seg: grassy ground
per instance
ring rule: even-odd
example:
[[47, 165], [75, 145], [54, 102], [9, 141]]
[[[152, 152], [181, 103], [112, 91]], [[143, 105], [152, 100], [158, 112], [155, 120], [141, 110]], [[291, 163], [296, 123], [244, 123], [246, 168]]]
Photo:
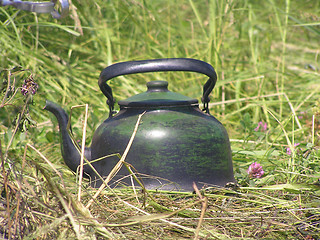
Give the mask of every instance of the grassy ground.
[[[48, 15], [37, 15], [7, 7], [0, 7], [0, 82], [1, 92], [0, 119], [1, 161], [0, 236], [6, 239], [149, 239], [252, 239], [256, 238], [277, 239], [319, 239], [320, 225], [320, 154], [319, 150], [320, 108], [319, 96], [320, 62], [320, 1], [310, 1], [221, 1], [139, 1], [73, 0], [67, 19], [55, 20]], [[89, 104], [88, 123], [85, 127], [88, 147], [94, 130], [108, 115], [108, 108], [97, 84], [100, 72], [105, 67], [115, 62], [169, 57], [188, 57], [203, 60], [213, 65], [218, 74], [218, 82], [211, 96], [210, 109], [212, 114], [222, 122], [228, 131], [232, 146], [234, 169], [239, 188], [211, 188], [195, 194], [178, 193], [136, 192], [129, 189], [119, 190], [104, 189], [91, 204], [97, 190], [87, 187], [88, 183], [84, 182], [80, 191], [76, 184], [76, 178], [63, 163], [60, 152], [56, 120], [42, 109], [47, 99], [57, 102], [69, 110], [71, 106]], [[117, 100], [145, 91], [145, 82], [156, 79], [169, 80], [169, 89], [200, 100], [203, 85], [205, 81], [201, 75], [181, 73], [158, 73], [121, 77], [110, 82]], [[76, 137], [81, 140], [85, 111], [83, 107], [75, 109], [72, 116], [73, 130]], [[21, 95], [21, 88], [25, 80], [30, 81], [32, 77], [39, 87], [35, 95]], [[250, 178], [246, 170], [254, 162], [260, 163], [265, 172], [262, 178]], [[268, 127], [256, 129], [260, 122]]]

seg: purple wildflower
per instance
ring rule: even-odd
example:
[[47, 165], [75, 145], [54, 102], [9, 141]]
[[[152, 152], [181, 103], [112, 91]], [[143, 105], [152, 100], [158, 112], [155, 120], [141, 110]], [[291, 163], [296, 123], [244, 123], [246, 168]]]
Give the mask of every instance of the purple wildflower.
[[28, 78], [24, 80], [24, 85], [23, 83], [21, 93], [25, 96], [29, 93], [33, 95], [36, 94], [37, 90], [39, 86], [38, 85], [34, 80], [32, 76], [29, 76]]
[[251, 164], [248, 169], [247, 172], [249, 176], [249, 177], [256, 178], [261, 178], [263, 176], [264, 172], [263, 168], [262, 167], [259, 163], [255, 162]]
[[265, 123], [261, 121], [257, 124], [259, 125], [254, 129], [255, 132], [256, 130], [256, 132], [260, 130], [262, 132], [266, 132], [267, 130], [267, 123]]
[[[286, 151], [288, 155], [291, 155], [292, 153], [292, 151], [290, 147], [286, 148]], [[299, 143], [295, 143], [294, 146], [294, 148], [298, 146], [299, 145], [301, 144]]]
[[302, 111], [301, 111], [299, 116], [298, 114], [298, 119], [303, 119], [306, 114], [307, 113]]

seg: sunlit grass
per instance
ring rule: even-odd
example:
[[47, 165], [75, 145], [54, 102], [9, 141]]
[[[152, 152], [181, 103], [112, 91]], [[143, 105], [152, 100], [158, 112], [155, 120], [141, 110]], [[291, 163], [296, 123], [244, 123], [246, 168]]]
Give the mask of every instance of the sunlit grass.
[[[82, 239], [91, 238], [146, 239], [209, 238], [213, 239], [258, 238], [281, 239], [319, 239], [319, 185], [320, 171], [319, 148], [319, 92], [320, 66], [319, 62], [320, 12], [319, 1], [197, 1], [118, 1], [73, 1], [69, 17], [61, 20], [52, 19], [50, 15], [37, 15], [7, 7], [0, 7], [0, 119], [1, 161], [0, 236], [13, 239]], [[86, 145], [90, 145], [91, 136], [99, 124], [109, 116], [105, 96], [99, 91], [98, 78], [102, 69], [115, 62], [169, 57], [188, 57], [206, 61], [213, 65], [218, 75], [218, 82], [211, 96], [210, 112], [223, 123], [228, 131], [232, 146], [235, 175], [240, 189], [221, 189], [213, 188], [199, 194], [183, 193], [158, 193], [150, 191], [146, 194], [128, 189], [106, 189], [100, 193], [89, 209], [85, 207], [97, 192], [84, 180], [81, 191], [81, 202], [77, 202], [79, 189], [76, 185], [76, 178], [63, 163], [60, 152], [57, 124], [43, 109], [46, 99], [56, 102], [70, 112], [70, 107], [86, 104], [90, 107], [86, 127]], [[169, 89], [200, 100], [205, 79], [202, 75], [176, 72], [172, 73], [139, 74], [121, 77], [109, 81], [117, 101], [144, 91], [146, 82], [153, 80], [169, 80]], [[73, 132], [77, 139], [81, 139], [86, 112], [80, 108], [73, 110], [72, 117]], [[29, 100], [20, 93], [23, 82], [31, 74], [39, 86], [38, 93]], [[259, 162], [266, 173], [259, 179], [250, 179], [246, 171], [252, 162]], [[267, 129], [254, 131], [260, 122], [266, 123]]]

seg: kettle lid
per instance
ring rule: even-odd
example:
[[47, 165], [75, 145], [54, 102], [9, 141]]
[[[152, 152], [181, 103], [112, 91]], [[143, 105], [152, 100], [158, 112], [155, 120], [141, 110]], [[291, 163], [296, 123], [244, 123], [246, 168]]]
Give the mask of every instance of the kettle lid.
[[128, 98], [125, 100], [119, 101], [118, 103], [120, 107], [130, 108], [141, 107], [148, 107], [169, 106], [189, 106], [193, 105], [198, 104], [198, 100], [185, 96], [181, 94], [172, 92], [168, 90], [168, 81], [151, 81], [147, 83], [147, 91]]

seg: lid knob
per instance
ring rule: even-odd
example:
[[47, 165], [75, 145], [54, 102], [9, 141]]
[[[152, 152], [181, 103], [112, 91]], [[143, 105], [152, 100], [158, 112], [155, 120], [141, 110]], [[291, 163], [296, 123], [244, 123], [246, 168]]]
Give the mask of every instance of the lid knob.
[[148, 92], [153, 92], [168, 91], [168, 82], [166, 81], [151, 81], [147, 83]]

